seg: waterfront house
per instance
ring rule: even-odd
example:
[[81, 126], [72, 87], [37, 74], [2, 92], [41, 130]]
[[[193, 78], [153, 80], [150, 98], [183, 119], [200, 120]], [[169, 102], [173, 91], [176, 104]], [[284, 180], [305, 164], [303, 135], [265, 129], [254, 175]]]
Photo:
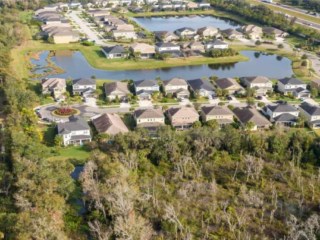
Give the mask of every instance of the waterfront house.
[[233, 112], [240, 123], [243, 127], [247, 129], [248, 128], [248, 124], [253, 124], [251, 125], [249, 130], [253, 130], [253, 131], [261, 129], [265, 129], [270, 128], [272, 124], [262, 115], [255, 108], [251, 107], [244, 107], [242, 108], [238, 107], [233, 109]]
[[301, 114], [305, 117], [307, 121], [309, 126], [314, 129], [319, 129], [320, 127], [320, 107], [317, 105], [313, 105], [309, 103], [305, 102], [304, 102], [300, 104], [299, 109]]
[[166, 95], [168, 94], [172, 94], [174, 96], [178, 98], [189, 98], [190, 94], [188, 90], [188, 84], [186, 80], [185, 79], [177, 78], [172, 78], [172, 79], [165, 81], [163, 81], [163, 88]]
[[284, 38], [288, 36], [288, 33], [285, 32], [281, 30], [277, 29], [273, 27], [263, 27], [262, 30], [264, 35], [266, 36], [278, 38]]
[[131, 30], [112, 30], [112, 34], [113, 38], [117, 40], [120, 39], [137, 39], [137, 35], [136, 35], [135, 31]]
[[163, 113], [161, 109], [160, 108], [156, 109], [150, 108], [152, 109], [139, 109], [135, 111], [134, 112], [133, 116], [137, 127], [142, 127], [147, 129], [150, 131], [154, 131], [158, 128], [165, 125], [165, 118]]
[[66, 80], [62, 78], [45, 78], [47, 79], [42, 79], [41, 85], [42, 87], [42, 94], [51, 94], [57, 102], [65, 99], [64, 93], [66, 92]]
[[188, 48], [192, 51], [196, 52], [200, 52], [201, 53], [205, 51], [205, 49], [204, 45], [200, 42], [196, 41], [193, 41], [188, 44]]
[[265, 95], [269, 91], [273, 91], [272, 83], [270, 79], [266, 77], [262, 76], [253, 76], [251, 77], [244, 77], [240, 78], [240, 81], [243, 86], [247, 88], [252, 88], [256, 90], [256, 95], [260, 96]]
[[263, 108], [264, 113], [267, 115], [271, 122], [273, 122], [276, 124], [278, 124], [286, 126], [291, 126], [295, 125], [299, 116], [299, 110], [294, 107], [293, 106], [286, 103], [279, 103], [281, 104], [276, 104], [268, 105]]
[[116, 45], [114, 46], [106, 47], [108, 46], [102, 47], [102, 51], [106, 57], [106, 58], [111, 59], [127, 58], [129, 55], [128, 51], [122, 46], [120, 45]]
[[220, 127], [225, 125], [233, 123], [234, 115], [233, 113], [228, 107], [224, 106], [203, 106], [201, 109], [201, 118], [203, 122], [208, 122], [206, 121], [214, 120], [218, 123]]
[[255, 40], [257, 39], [261, 39], [262, 35], [263, 35], [263, 31], [261, 27], [254, 25], [250, 24], [245, 26], [244, 26], [240, 28], [240, 31], [251, 39]]
[[229, 78], [219, 78], [221, 79], [217, 79], [215, 82], [216, 87], [221, 89], [224, 90], [228, 91], [229, 94], [232, 94], [243, 93], [244, 91], [243, 87], [235, 80], [237, 79]]
[[207, 38], [212, 37], [217, 35], [219, 31], [218, 30], [217, 28], [209, 26], [210, 27], [206, 27], [200, 28], [198, 29], [197, 32], [202, 38]]
[[188, 27], [182, 27], [184, 28], [180, 28], [176, 30], [175, 29], [175, 34], [180, 37], [183, 38], [191, 38], [195, 36], [196, 35], [196, 31], [192, 28]]
[[87, 122], [81, 118], [77, 116], [73, 116], [69, 117], [69, 122], [59, 123], [57, 125], [57, 131], [58, 135], [62, 137], [63, 145], [66, 146], [71, 144], [76, 145], [81, 145], [86, 142], [90, 142], [92, 138], [91, 137], [90, 127], [89, 126]]
[[199, 121], [199, 115], [197, 111], [192, 107], [171, 107], [173, 108], [169, 108], [166, 112], [166, 114], [172, 126], [178, 130], [182, 130], [191, 128], [193, 124], [193, 123]]
[[198, 9], [199, 7], [197, 3], [189, 1], [188, 3], [187, 1], [187, 9], [192, 10]]
[[104, 83], [104, 86], [106, 98], [111, 101], [117, 99], [117, 97], [120, 101], [125, 100], [130, 92], [128, 89], [128, 84], [125, 82], [115, 81], [117, 82], [108, 83]]
[[225, 42], [222, 41], [218, 39], [216, 39], [216, 40], [205, 43], [205, 49], [206, 51], [214, 49], [225, 49], [229, 48], [229, 45]]
[[222, 35], [226, 37], [227, 39], [234, 40], [238, 40], [243, 38], [243, 34], [242, 33], [237, 31], [238, 30], [232, 29], [231, 28], [229, 29], [223, 30], [221, 31]]
[[156, 31], [154, 32], [156, 40], [160, 41], [161, 42], [170, 42], [179, 40], [179, 37], [173, 33], [168, 31]]
[[291, 94], [297, 98], [308, 97], [306, 98], [310, 97], [310, 92], [311, 91], [307, 90], [307, 84], [295, 78], [282, 78], [284, 79], [279, 79], [277, 85], [277, 90], [285, 95]]
[[160, 90], [160, 88], [156, 80], [143, 80], [139, 81], [135, 81], [134, 83], [134, 87], [136, 95], [140, 98], [138, 99], [151, 99], [151, 97], [152, 93], [161, 91]]
[[121, 133], [125, 133], [129, 132], [128, 128], [127, 127], [122, 120], [118, 114], [110, 113], [105, 113], [101, 115], [92, 119], [92, 123], [99, 134], [103, 134], [114, 135]]
[[80, 78], [78, 79], [74, 79], [72, 82], [72, 90], [74, 95], [78, 94], [79, 95], [85, 95], [92, 94], [96, 89], [96, 82], [94, 79], [88, 78]]
[[206, 80], [200, 79], [192, 79], [194, 80], [189, 80], [187, 81], [190, 89], [195, 95], [198, 95], [204, 97], [210, 97], [215, 96], [215, 93], [214, 88], [211, 83]]
[[131, 51], [136, 54], [139, 54], [140, 58], [144, 59], [151, 58], [154, 56], [155, 52], [155, 47], [151, 45], [144, 43], [135, 43], [131, 45], [130, 48]]
[[171, 53], [179, 55], [180, 53], [180, 46], [173, 43], [165, 42], [158, 42], [160, 43], [156, 43], [156, 47], [155, 47], [157, 52], [160, 53]]

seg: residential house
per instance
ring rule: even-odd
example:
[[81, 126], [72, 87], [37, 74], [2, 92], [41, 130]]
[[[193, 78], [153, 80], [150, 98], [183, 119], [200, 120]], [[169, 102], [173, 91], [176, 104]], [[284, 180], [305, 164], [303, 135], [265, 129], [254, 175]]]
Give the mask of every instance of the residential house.
[[139, 81], [135, 81], [134, 84], [135, 92], [139, 99], [151, 99], [151, 97], [152, 93], [161, 91], [160, 90], [160, 88], [156, 80], [143, 80]]
[[173, 33], [168, 31], [156, 31], [154, 32], [156, 40], [163, 42], [170, 42], [179, 40], [179, 37]]
[[215, 82], [216, 87], [221, 89], [224, 90], [228, 91], [229, 94], [239, 94], [244, 92], [244, 90], [242, 86], [240, 86], [240, 85], [235, 79], [231, 78], [219, 78], [221, 79], [217, 79]]
[[300, 104], [299, 109], [301, 114], [305, 117], [307, 121], [309, 126], [314, 129], [319, 129], [320, 127], [320, 107], [317, 105], [312, 105], [306, 102], [304, 102]]
[[196, 41], [193, 41], [188, 44], [188, 48], [192, 51], [196, 52], [200, 52], [201, 53], [205, 51], [205, 49], [204, 45], [200, 42]]
[[96, 89], [96, 83], [94, 79], [88, 78], [81, 78], [77, 79], [74, 79], [72, 82], [72, 86], [73, 94], [76, 95], [76, 94], [85, 96], [88, 95], [92, 94]]
[[272, 124], [262, 115], [256, 109], [252, 107], [246, 107], [242, 108], [239, 107], [235, 108], [234, 107], [233, 111], [236, 117], [240, 123], [244, 128], [248, 128], [248, 125], [251, 124], [253, 124], [251, 125], [249, 130], [253, 130], [266, 129], [270, 127], [271, 127]]
[[199, 8], [204, 9], [209, 9], [211, 7], [210, 3], [206, 2], [199, 2], [198, 4]]
[[179, 78], [172, 78], [172, 79], [165, 81], [163, 81], [163, 86], [165, 94], [171, 94], [176, 97], [181, 99], [184, 98], [189, 98], [190, 94], [188, 88], [188, 84], [186, 80]]
[[190, 129], [188, 128], [192, 127], [193, 123], [199, 121], [199, 115], [197, 111], [193, 108], [189, 107], [173, 107], [168, 109], [166, 113], [168, 118], [170, 122], [173, 127], [179, 130]]
[[237, 30], [229, 28], [230, 29], [223, 30], [221, 31], [222, 35], [226, 37], [227, 39], [234, 40], [238, 40], [243, 38], [243, 34], [242, 33], [237, 31]]
[[228, 107], [224, 106], [203, 106], [201, 109], [201, 113], [200, 113], [202, 121], [205, 122], [212, 120], [216, 120], [220, 127], [221, 126], [222, 126], [233, 123], [234, 115], [233, 113]]
[[263, 33], [265, 36], [269, 36], [277, 38], [284, 38], [288, 36], [288, 33], [285, 32], [281, 30], [277, 29], [273, 27], [263, 27], [262, 29]]
[[128, 89], [128, 84], [125, 82], [116, 81], [116, 82], [109, 83], [105, 83], [104, 86], [106, 98], [111, 101], [117, 99], [117, 97], [120, 101], [125, 100], [130, 92]]
[[42, 94], [51, 94], [54, 98], [57, 102], [58, 101], [65, 99], [64, 93], [66, 92], [66, 80], [61, 78], [46, 78], [48, 79], [43, 79], [41, 84], [42, 86]]
[[181, 51], [180, 53], [180, 46], [172, 43], [166, 42], [168, 43], [162, 42], [158, 42], [160, 43], [156, 43], [156, 47], [155, 47], [157, 52], [160, 53], [166, 53], [180, 55]]
[[63, 145], [66, 146], [71, 144], [76, 145], [81, 145], [86, 142], [90, 142], [92, 138], [91, 137], [90, 127], [89, 126], [87, 122], [81, 118], [77, 116], [73, 116], [69, 117], [69, 122], [59, 123], [57, 125], [57, 131], [58, 135], [62, 137]]
[[250, 24], [245, 26], [244, 26], [239, 29], [241, 33], [242, 32], [243, 33], [251, 39], [256, 40], [261, 39], [261, 38], [263, 34], [262, 28], [255, 25]]
[[103, 134], [114, 135], [121, 133], [125, 133], [129, 132], [128, 128], [127, 127], [122, 120], [118, 114], [110, 113], [105, 113], [91, 120], [95, 128], [99, 134]]
[[136, 54], [139, 54], [140, 58], [144, 59], [151, 58], [154, 56], [155, 52], [155, 47], [151, 45], [144, 43], [135, 43], [131, 45], [130, 48], [131, 51]]
[[305, 98], [305, 97], [309, 98], [310, 96], [310, 92], [311, 91], [307, 90], [307, 84], [295, 78], [282, 78], [284, 79], [279, 79], [277, 85], [277, 90], [285, 95], [292, 94], [294, 97], [299, 98]]
[[298, 119], [299, 115], [299, 110], [294, 107], [293, 106], [286, 103], [282, 103], [284, 104], [276, 104], [268, 105], [263, 108], [264, 113], [267, 115], [271, 122], [273, 122], [276, 124], [278, 124], [286, 126], [291, 126], [295, 125]]
[[217, 28], [209, 26], [210, 27], [206, 27], [200, 28], [198, 29], [197, 32], [202, 38], [207, 38], [216, 36], [218, 33], [219, 32]]
[[314, 79], [312, 80], [311, 80], [309, 84], [310, 84], [311, 87], [316, 89], [319, 90], [320, 90], [320, 79]]
[[187, 1], [187, 9], [192, 10], [198, 9], [199, 7], [197, 3], [189, 1], [188, 3]]
[[72, 29], [71, 25], [67, 23], [58, 23], [60, 24], [45, 25], [41, 26], [42, 31], [42, 35], [46, 37], [49, 41], [51, 39], [53, 43], [58, 44], [63, 44], [68, 43], [75, 42], [79, 41], [80, 37], [79, 33], [73, 30]]
[[214, 88], [207, 80], [199, 79], [192, 79], [194, 80], [189, 80], [187, 81], [189, 85], [191, 91], [196, 95], [198, 95], [204, 97], [210, 97], [215, 96], [215, 93]]
[[136, 35], [135, 31], [131, 30], [112, 30], [112, 35], [114, 39], [137, 39], [137, 35]]
[[106, 57], [106, 58], [111, 59], [127, 58], [129, 55], [128, 51], [122, 46], [120, 45], [115, 45], [117, 46], [113, 46], [107, 47], [108, 46], [102, 47], [102, 51]]
[[228, 43], [222, 41], [218, 39], [216, 39], [216, 40], [205, 43], [205, 50], [207, 51], [213, 49], [225, 49], [229, 48], [229, 47]]
[[196, 32], [193, 28], [187, 27], [182, 27], [184, 28], [180, 28], [175, 31], [175, 34], [180, 37], [183, 38], [190, 38], [194, 37], [197, 33]]
[[159, 108], [157, 109], [139, 109], [134, 112], [133, 116], [137, 127], [142, 127], [147, 129], [150, 131], [154, 131], [158, 128], [165, 125], [165, 118], [163, 113], [161, 109]]
[[96, 17], [102, 17], [107, 16], [111, 13], [110, 12], [109, 10], [95, 9], [94, 10], [90, 10], [86, 12], [90, 15], [90, 16], [95, 18]]
[[240, 78], [240, 80], [241, 84], [247, 88], [252, 88], [256, 90], [256, 95], [260, 96], [267, 95], [265, 94], [269, 91], [273, 91], [272, 83], [270, 79], [266, 77], [262, 76], [254, 76], [250, 77], [244, 77]]

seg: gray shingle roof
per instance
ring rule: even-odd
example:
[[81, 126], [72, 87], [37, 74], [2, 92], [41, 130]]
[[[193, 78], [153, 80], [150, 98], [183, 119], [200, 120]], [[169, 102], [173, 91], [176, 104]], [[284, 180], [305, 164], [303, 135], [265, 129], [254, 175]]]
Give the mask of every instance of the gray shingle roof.
[[312, 116], [313, 115], [320, 115], [320, 107], [315, 105], [312, 105], [306, 102], [302, 102], [304, 103], [300, 104], [300, 108], [302, 109], [310, 115]]
[[218, 87], [222, 89], [226, 89], [232, 86], [235, 86], [241, 88], [241, 86], [239, 85], [235, 79], [231, 78], [219, 78], [221, 79], [217, 79], [215, 82]]
[[74, 79], [73, 81], [73, 85], [95, 85], [96, 83], [94, 79], [86, 78], [81, 78], [77, 79]]
[[111, 82], [113, 83], [104, 84], [104, 87], [106, 95], [108, 95], [115, 91], [119, 91], [123, 93], [124, 94], [128, 94], [131, 92], [128, 90], [128, 86], [126, 82]]
[[243, 124], [250, 122], [254, 123], [257, 126], [266, 126], [271, 124], [267, 119], [258, 112], [255, 108], [250, 107], [246, 107], [244, 108], [235, 108], [233, 111], [236, 116], [240, 121]]
[[288, 113], [283, 113], [285, 114], [282, 114], [274, 118], [275, 121], [278, 122], [294, 122], [298, 119], [297, 117], [293, 115]]
[[59, 123], [57, 124], [58, 134], [67, 134], [73, 131], [90, 130], [90, 128], [87, 122], [83, 119], [77, 116], [73, 116], [69, 117], [69, 122], [61, 123]]
[[200, 79], [195, 79], [191, 80], [188, 80], [188, 83], [190, 86], [194, 91], [203, 89], [209, 91], [214, 91], [214, 88], [213, 87], [208, 81]]
[[265, 83], [270, 82], [270, 79], [264, 76], [253, 76], [249, 77], [244, 77], [240, 79], [245, 79], [247, 81], [251, 83]]
[[304, 84], [303, 82], [295, 78], [282, 78], [284, 79], [279, 79], [279, 83], [280, 82], [284, 85], [293, 85]]
[[139, 81], [135, 81], [134, 84], [136, 87], [151, 87], [159, 84], [157, 82], [156, 80], [141, 80]]
[[233, 115], [233, 113], [228, 107], [224, 106], [204, 106], [203, 105], [202, 110], [205, 115], [209, 115], [213, 116], [218, 115]]
[[185, 79], [179, 78], [172, 78], [172, 79], [165, 81], [163, 81], [163, 85], [166, 86], [170, 85], [175, 86], [187, 86], [187, 83]]
[[288, 112], [286, 113], [292, 112], [296, 112], [297, 110], [296, 108], [291, 105], [287, 104], [279, 104], [277, 105], [267, 105], [266, 108], [268, 108], [273, 112]]
[[163, 113], [161, 109], [139, 109], [134, 112], [134, 116], [137, 118], [162, 118], [164, 117]]
[[113, 54], [117, 54], [126, 53], [126, 49], [123, 46], [119, 45], [115, 45], [117, 46], [106, 47], [102, 47], [102, 48], [106, 53]]

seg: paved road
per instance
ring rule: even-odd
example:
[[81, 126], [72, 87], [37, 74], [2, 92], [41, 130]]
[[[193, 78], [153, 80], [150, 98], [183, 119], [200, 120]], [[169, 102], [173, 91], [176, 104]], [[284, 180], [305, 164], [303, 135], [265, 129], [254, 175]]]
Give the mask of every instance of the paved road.
[[81, 30], [91, 41], [96, 41], [94, 42], [98, 45], [105, 45], [105, 44], [101, 38], [100, 40], [98, 33], [96, 32], [91, 28], [90, 27], [90, 23], [89, 23], [77, 15], [81, 13], [80, 11], [70, 11], [67, 16], [78, 25]]

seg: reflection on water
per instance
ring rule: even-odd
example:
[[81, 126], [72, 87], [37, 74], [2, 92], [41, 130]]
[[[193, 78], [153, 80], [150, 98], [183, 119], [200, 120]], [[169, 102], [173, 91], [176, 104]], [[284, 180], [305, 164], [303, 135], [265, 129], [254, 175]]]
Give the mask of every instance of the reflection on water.
[[210, 16], [183, 16], [179, 17], [145, 17], [133, 18], [133, 20], [137, 22], [140, 26], [150, 31], [174, 31], [179, 28], [186, 27], [197, 29], [203, 27], [211, 26], [222, 30], [230, 28], [239, 28], [240, 26], [238, 23], [232, 20]]
[[[52, 75], [51, 77], [73, 78], [88, 77], [94, 76], [98, 78], [119, 80], [128, 79], [138, 80], [145, 79], [154, 79], [158, 78], [163, 79], [169, 79], [175, 77], [179, 77], [189, 79], [213, 76], [222, 77], [238, 77], [260, 75], [266, 76], [272, 78], [278, 78], [289, 77], [293, 74], [291, 66], [291, 61], [287, 58], [275, 55], [252, 51], [242, 51], [241, 54], [248, 57], [250, 61], [236, 63], [218, 64], [207, 64], [201, 65], [166, 68], [147, 70], [137, 70], [111, 71], [96, 69], [90, 66], [81, 52], [76, 51], [71, 54], [56, 54], [52, 58], [53, 62], [66, 71], [61, 74]], [[41, 63], [46, 64], [45, 60], [48, 52], [42, 52], [40, 56], [39, 60], [31, 60], [35, 64], [41, 66]]]

